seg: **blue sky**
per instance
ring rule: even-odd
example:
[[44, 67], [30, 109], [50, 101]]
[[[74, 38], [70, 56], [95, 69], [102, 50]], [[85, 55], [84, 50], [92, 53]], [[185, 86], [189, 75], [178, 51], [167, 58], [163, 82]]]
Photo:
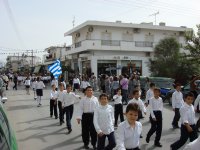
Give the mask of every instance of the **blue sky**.
[[[42, 50], [50, 46], [57, 45], [61, 45], [65, 43], [68, 45], [71, 44], [70, 37], [64, 37], [64, 33], [72, 28], [72, 20], [75, 15], [75, 26], [80, 24], [87, 20], [111, 21], [112, 22], [118, 20], [129, 23], [154, 22], [154, 16], [148, 16], [158, 11], [159, 11], [159, 15], [157, 15], [157, 23], [162, 22], [166, 22], [166, 25], [173, 26], [185, 26], [195, 28], [196, 24], [199, 24], [200, 18], [199, 0], [167, 0], [169, 1], [163, 0], [0, 0], [0, 53], [5, 52], [5, 48], [11, 48], [7, 50], [13, 53], [12, 49], [18, 49], [17, 51], [29, 49]], [[5, 60], [7, 55], [1, 55], [1, 60]], [[38, 53], [37, 55], [42, 55], [42, 53]]]

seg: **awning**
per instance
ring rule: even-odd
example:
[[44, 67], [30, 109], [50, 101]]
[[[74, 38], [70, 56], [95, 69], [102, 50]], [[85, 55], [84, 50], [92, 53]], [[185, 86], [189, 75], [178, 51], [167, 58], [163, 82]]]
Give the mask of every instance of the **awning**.
[[33, 73], [39, 73], [41, 66], [36, 66]]

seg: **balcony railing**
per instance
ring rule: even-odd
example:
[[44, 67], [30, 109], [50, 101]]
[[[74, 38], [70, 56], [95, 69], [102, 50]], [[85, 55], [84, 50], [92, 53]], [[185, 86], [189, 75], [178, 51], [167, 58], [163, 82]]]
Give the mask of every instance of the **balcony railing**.
[[114, 40], [101, 40], [101, 45], [108, 46], [120, 46], [120, 41]]
[[153, 47], [153, 42], [141, 41], [135, 41], [135, 47]]
[[75, 42], [75, 48], [81, 47], [81, 42], [77, 42], [76, 44]]

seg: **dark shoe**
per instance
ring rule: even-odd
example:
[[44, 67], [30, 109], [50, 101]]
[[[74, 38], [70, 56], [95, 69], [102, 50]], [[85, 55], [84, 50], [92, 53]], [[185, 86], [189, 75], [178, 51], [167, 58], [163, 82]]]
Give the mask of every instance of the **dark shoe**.
[[62, 122], [60, 122], [60, 127], [62, 124]]
[[55, 117], [55, 119], [58, 119], [58, 117]]
[[140, 134], [140, 138], [143, 138], [142, 134], [141, 136]]
[[85, 150], [86, 149], [89, 149], [88, 145], [84, 145]]
[[62, 123], [65, 123], [63, 120]]
[[163, 146], [159, 143], [158, 143], [153, 144], [157, 147], [161, 147]]
[[52, 118], [52, 115], [49, 116]]
[[72, 131], [72, 129], [69, 129], [68, 132], [69, 135]]
[[150, 139], [151, 138], [146, 137], [146, 142], [149, 143]]
[[95, 146], [93, 146], [93, 150], [97, 150], [97, 147]]

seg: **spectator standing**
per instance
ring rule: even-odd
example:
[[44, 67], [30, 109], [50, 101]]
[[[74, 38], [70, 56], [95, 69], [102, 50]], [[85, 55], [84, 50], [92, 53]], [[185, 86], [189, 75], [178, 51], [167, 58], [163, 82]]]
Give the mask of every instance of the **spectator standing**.
[[13, 82], [14, 82], [13, 91], [14, 89], [17, 90], [17, 88], [18, 76], [16, 72], [14, 75]]
[[40, 77], [37, 77], [36, 89], [37, 99], [38, 104], [37, 107], [40, 107], [42, 105], [41, 102], [41, 98], [43, 95], [43, 89], [45, 86], [43, 82], [44, 81], [41, 81]]
[[127, 75], [125, 74], [120, 82], [121, 87], [122, 91], [122, 102], [127, 105], [128, 103], [128, 82]]

